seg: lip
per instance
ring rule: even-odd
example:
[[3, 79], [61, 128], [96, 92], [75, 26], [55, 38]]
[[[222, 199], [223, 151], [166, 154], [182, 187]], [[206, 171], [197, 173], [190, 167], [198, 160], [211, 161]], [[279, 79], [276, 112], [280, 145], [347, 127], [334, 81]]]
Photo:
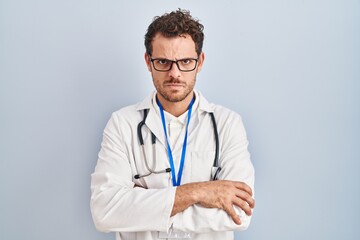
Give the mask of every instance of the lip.
[[169, 84], [165, 84], [165, 86], [182, 86], [185, 84], [177, 83], [167, 83]]
[[167, 83], [163, 86], [170, 88], [177, 89], [183, 88], [185, 85], [181, 83]]

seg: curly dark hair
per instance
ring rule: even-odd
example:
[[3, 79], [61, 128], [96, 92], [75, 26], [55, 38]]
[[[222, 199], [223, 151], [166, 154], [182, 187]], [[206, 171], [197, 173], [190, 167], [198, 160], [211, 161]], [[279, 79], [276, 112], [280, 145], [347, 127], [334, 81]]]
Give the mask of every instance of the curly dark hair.
[[145, 46], [147, 54], [152, 55], [152, 41], [157, 33], [161, 33], [165, 37], [175, 37], [180, 36], [186, 34], [190, 35], [195, 44], [195, 49], [198, 55], [201, 55], [204, 37], [203, 28], [204, 30], [204, 26], [198, 22], [200, 21], [193, 18], [188, 10], [183, 10], [179, 8], [178, 10], [168, 13], [163, 14], [165, 15], [155, 17], [152, 22], [149, 26], [145, 35]]

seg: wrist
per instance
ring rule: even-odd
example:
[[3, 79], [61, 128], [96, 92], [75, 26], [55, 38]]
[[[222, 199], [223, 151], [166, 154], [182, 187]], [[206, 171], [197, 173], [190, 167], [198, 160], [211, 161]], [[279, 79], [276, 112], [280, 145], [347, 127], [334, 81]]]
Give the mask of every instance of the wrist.
[[188, 183], [184, 185], [183, 184], [184, 190], [184, 191], [187, 196], [190, 200], [192, 204], [195, 204], [200, 203], [203, 190], [201, 185], [203, 184], [201, 183], [197, 182], [199, 183]]

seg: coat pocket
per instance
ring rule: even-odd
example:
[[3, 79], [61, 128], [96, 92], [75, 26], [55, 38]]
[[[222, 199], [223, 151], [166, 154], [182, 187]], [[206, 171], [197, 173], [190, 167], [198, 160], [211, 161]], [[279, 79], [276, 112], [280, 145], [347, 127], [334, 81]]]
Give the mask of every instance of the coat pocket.
[[211, 176], [215, 155], [215, 151], [203, 151], [201, 152], [191, 152], [191, 181], [194, 182], [208, 181], [211, 180]]

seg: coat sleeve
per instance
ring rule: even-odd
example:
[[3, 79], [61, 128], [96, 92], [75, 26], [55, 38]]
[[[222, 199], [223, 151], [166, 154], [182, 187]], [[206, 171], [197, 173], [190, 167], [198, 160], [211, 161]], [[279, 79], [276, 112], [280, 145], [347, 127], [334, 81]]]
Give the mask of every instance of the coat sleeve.
[[[218, 179], [239, 181], [244, 182], [250, 186], [254, 193], [254, 169], [250, 159], [250, 155], [248, 151], [248, 142], [245, 130], [243, 124], [239, 115], [234, 113], [225, 119], [218, 116], [219, 121], [218, 124], [220, 141], [220, 161], [221, 171]], [[205, 208], [199, 205], [193, 205], [182, 212], [172, 217], [172, 227], [178, 231], [193, 232], [197, 233], [215, 231], [243, 230], [247, 229], [250, 223], [251, 217], [246, 215], [240, 208], [233, 206], [240, 217], [242, 224], [240, 225], [236, 225], [226, 212], [222, 210], [214, 208]]]
[[175, 188], [171, 187], [159, 189], [145, 189], [138, 187], [134, 187], [132, 180], [132, 173], [128, 157], [124, 147], [123, 136], [130, 136], [131, 132], [127, 132], [123, 129], [119, 130], [120, 126], [117, 117], [113, 114], [105, 129], [96, 167], [94, 172], [91, 176], [91, 199], [90, 204], [93, 220], [97, 229], [104, 232], [116, 231], [123, 232], [156, 231], [167, 231], [171, 225], [170, 216], [174, 201], [175, 195]]

